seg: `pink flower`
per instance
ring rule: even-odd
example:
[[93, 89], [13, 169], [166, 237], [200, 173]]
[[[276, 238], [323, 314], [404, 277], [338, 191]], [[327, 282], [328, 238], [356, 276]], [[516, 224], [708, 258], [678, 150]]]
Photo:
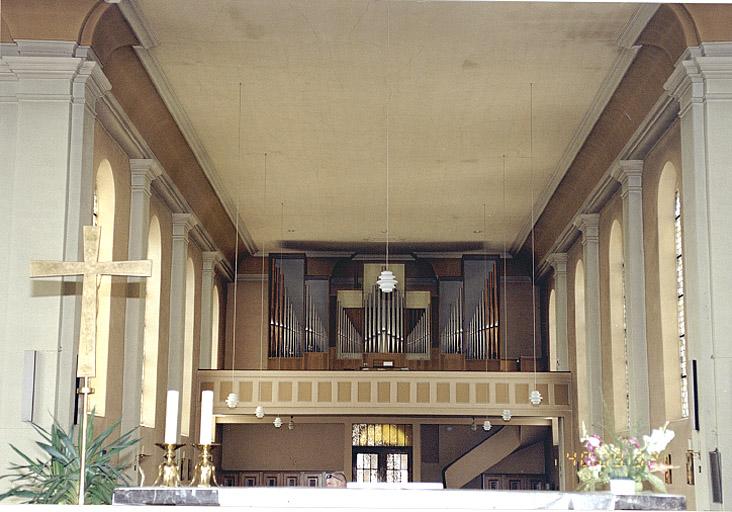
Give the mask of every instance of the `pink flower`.
[[591, 450], [600, 446], [601, 442], [601, 440], [599, 436], [595, 434], [594, 434], [588, 438], [587, 439], [586, 443], [586, 447]]

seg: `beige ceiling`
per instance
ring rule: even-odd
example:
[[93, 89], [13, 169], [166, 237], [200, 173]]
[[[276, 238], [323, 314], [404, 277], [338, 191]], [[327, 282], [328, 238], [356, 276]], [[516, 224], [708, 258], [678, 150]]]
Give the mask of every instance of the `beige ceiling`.
[[[352, 244], [383, 240], [385, 225], [387, 110], [389, 151], [390, 237], [417, 248], [458, 248], [486, 240], [492, 248], [513, 243], [531, 211], [530, 82], [534, 84], [534, 197], [544, 191], [583, 118], [620, 55], [618, 40], [638, 5], [613, 3], [436, 2], [394, 1], [388, 2], [368, 0], [137, 0], [142, 16], [159, 44], [150, 50], [189, 121], [232, 204], [239, 204], [241, 216], [259, 249], [271, 250], [285, 239], [290, 247], [343, 249]], [[507, 169], [505, 211], [502, 172], [503, 154]], [[238, 113], [239, 81], [243, 91], [241, 117]], [[241, 118], [241, 152], [236, 140]], [[263, 153], [267, 153], [266, 193]]]

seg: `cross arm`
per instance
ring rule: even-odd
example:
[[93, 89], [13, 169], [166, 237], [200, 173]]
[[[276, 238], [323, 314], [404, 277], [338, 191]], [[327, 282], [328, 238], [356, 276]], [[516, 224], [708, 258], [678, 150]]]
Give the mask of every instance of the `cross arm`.
[[31, 264], [30, 277], [34, 278], [41, 277], [56, 277], [76, 275], [80, 275], [84, 273], [84, 262], [70, 262], [48, 261], [33, 261]]
[[133, 261], [123, 261], [101, 262], [97, 264], [97, 273], [105, 275], [137, 277], [148, 277], [152, 275], [152, 260], [137, 260]]

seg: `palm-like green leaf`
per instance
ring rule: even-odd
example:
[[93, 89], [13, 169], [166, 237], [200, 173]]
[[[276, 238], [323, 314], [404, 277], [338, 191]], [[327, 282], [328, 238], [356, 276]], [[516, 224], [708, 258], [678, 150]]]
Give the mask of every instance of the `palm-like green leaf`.
[[[78, 429], [77, 442], [55, 421], [50, 431], [32, 423], [41, 440], [36, 443], [43, 453], [43, 458], [33, 458], [11, 444], [11, 449], [22, 459], [22, 463], [11, 462], [8, 467], [10, 472], [0, 477], [10, 479], [13, 488], [0, 495], [0, 500], [14, 498], [26, 503], [51, 504], [71, 504], [78, 503], [80, 464], [81, 429]], [[98, 435], [94, 436], [93, 421], [89, 421], [87, 430], [85, 503], [94, 504], [110, 504], [113, 489], [121, 484], [127, 484], [128, 480], [123, 472], [128, 466], [114, 462], [118, 455], [139, 441], [134, 435], [135, 429], [125, 433], [115, 439], [111, 439], [120, 422], [116, 422]]]

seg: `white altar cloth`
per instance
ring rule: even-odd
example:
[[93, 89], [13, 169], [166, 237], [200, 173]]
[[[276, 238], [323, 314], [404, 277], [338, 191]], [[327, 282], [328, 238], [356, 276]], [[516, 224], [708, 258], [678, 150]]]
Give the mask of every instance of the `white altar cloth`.
[[260, 510], [270, 512], [280, 512], [296, 510], [307, 510], [382, 511], [395, 512], [424, 510], [429, 511], [457, 511], [470, 512], [502, 510], [614, 510], [614, 497], [608, 493], [594, 493], [590, 494], [543, 491], [482, 491], [478, 490], [370, 489], [278, 488], [219, 488], [219, 504], [224, 507], [241, 507], [247, 510]]

